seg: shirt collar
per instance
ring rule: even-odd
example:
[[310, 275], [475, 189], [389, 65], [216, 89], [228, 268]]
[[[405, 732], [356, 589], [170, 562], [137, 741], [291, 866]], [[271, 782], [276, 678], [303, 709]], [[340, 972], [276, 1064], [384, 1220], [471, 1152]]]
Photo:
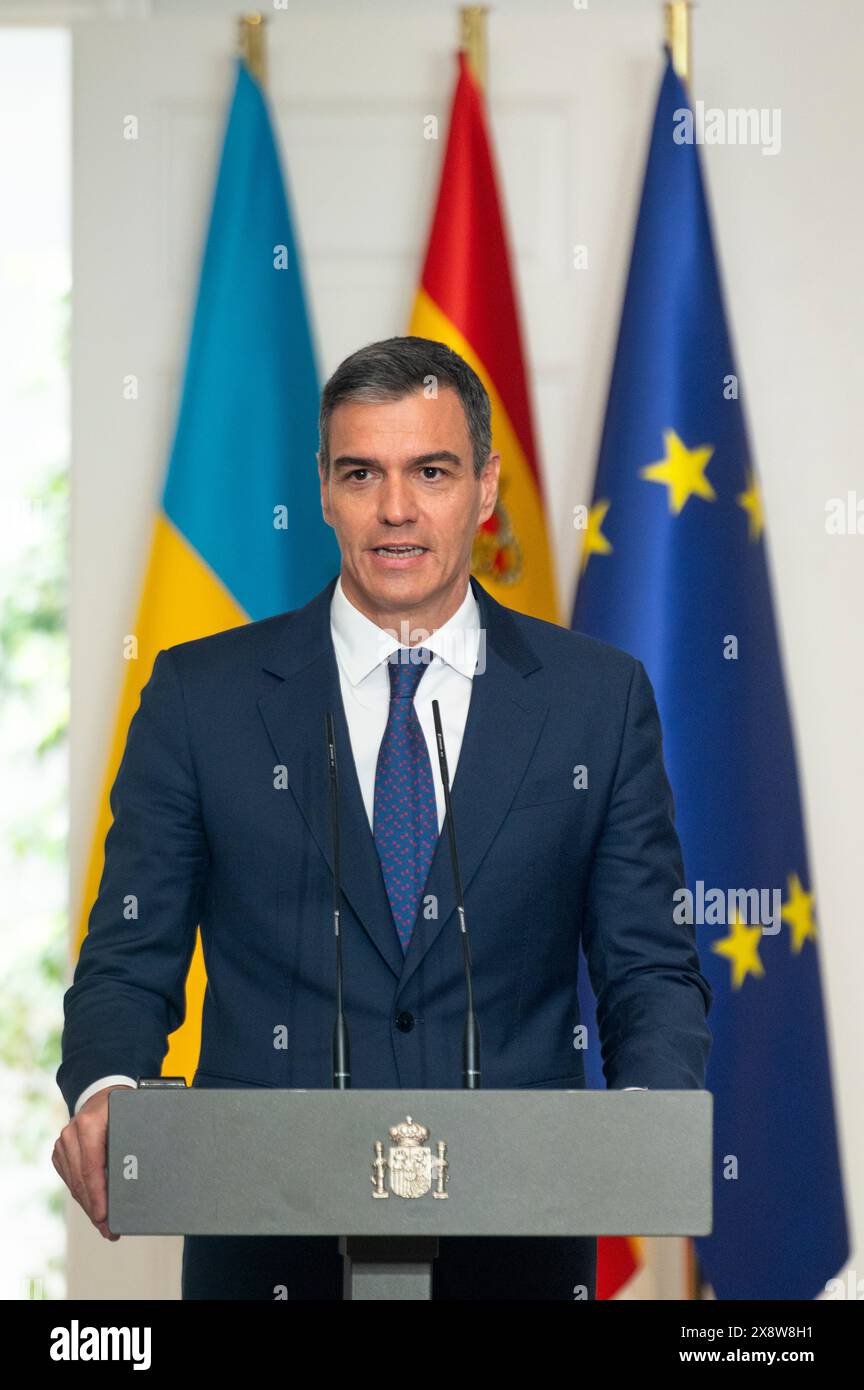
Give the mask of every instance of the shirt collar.
[[[340, 574], [334, 589], [330, 610], [333, 641], [343, 669], [352, 685], [356, 686], [403, 644], [357, 609], [346, 596], [342, 587]], [[472, 678], [476, 667], [480, 633], [480, 611], [469, 580], [463, 601], [454, 614], [420, 645], [468, 678]]]

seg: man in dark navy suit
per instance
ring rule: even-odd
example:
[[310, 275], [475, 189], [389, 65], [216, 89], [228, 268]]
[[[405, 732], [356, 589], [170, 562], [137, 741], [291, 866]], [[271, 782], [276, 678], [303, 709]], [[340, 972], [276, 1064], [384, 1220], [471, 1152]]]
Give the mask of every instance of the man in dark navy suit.
[[[114, 787], [103, 877], [66, 1005], [60, 1085], [72, 1117], [55, 1145], [54, 1165], [107, 1239], [104, 1154], [108, 1091], [160, 1073], [169, 1035], [184, 1019], [184, 983], [200, 923], [208, 978], [196, 1086], [313, 1088], [331, 1086], [334, 967], [332, 881], [324, 711], [333, 711], [340, 771], [345, 993], [354, 1086], [368, 1088], [460, 1087], [464, 977], [431, 704], [439, 702], [449, 766], [487, 1088], [584, 1088], [576, 981], [581, 940], [596, 998], [604, 1074], [609, 1088], [702, 1088], [709, 1049], [710, 987], [701, 973], [692, 928], [673, 922], [674, 895], [685, 881], [654, 696], [642, 664], [615, 648], [501, 606], [470, 573], [473, 537], [495, 507], [501, 458], [491, 448], [489, 399], [475, 372], [444, 344], [401, 337], [363, 348], [341, 364], [322, 392], [319, 465], [323, 514], [337, 532], [342, 571], [304, 608], [160, 651], [130, 729]], [[594, 1298], [595, 1238], [450, 1238], [441, 1237], [432, 1297], [457, 1301]], [[337, 1238], [195, 1236], [184, 1239], [183, 1298], [336, 1300], [342, 1293]], [[120, 909], [129, 891], [138, 897], [138, 919], [129, 924]]]

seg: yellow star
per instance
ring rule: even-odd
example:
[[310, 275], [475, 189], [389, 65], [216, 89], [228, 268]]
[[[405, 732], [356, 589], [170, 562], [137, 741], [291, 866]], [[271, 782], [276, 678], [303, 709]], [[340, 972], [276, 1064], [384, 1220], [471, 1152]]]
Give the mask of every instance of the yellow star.
[[757, 541], [764, 527], [764, 517], [761, 494], [755, 475], [752, 470], [748, 470], [747, 485], [747, 490], [736, 495], [736, 502], [748, 515], [748, 533], [750, 540]]
[[669, 488], [669, 508], [675, 515], [679, 514], [689, 497], [694, 494], [708, 500], [716, 500], [716, 494], [711, 484], [704, 475], [704, 470], [714, 451], [714, 446], [708, 445], [699, 446], [691, 450], [686, 447], [673, 429], [664, 430], [665, 457], [660, 461], [654, 462], [640, 469], [640, 476], [648, 480], [666, 484]]
[[612, 552], [613, 548], [607, 537], [602, 534], [602, 525], [611, 503], [607, 500], [600, 500], [591, 507], [588, 518], [581, 557], [580, 574], [584, 572], [591, 554], [608, 554]]
[[809, 938], [815, 940], [816, 930], [813, 915], [814, 895], [805, 892], [796, 872], [788, 877], [788, 895], [787, 904], [781, 907], [781, 918], [789, 924], [792, 932], [792, 951], [796, 955], [801, 951], [804, 941]]
[[730, 935], [724, 939], [713, 942], [711, 947], [712, 951], [729, 959], [732, 967], [732, 989], [740, 988], [748, 974], [760, 977], [764, 975], [764, 968], [758, 953], [758, 947], [762, 932], [762, 925], [748, 927], [741, 922], [740, 915], [736, 912], [730, 927]]

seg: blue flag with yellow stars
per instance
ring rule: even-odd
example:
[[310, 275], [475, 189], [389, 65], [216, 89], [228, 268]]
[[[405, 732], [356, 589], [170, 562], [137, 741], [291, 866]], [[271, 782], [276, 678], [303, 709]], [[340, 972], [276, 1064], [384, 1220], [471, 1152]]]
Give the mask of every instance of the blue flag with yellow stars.
[[[818, 912], [805, 847], [794, 747], [773, 611], [759, 481], [752, 464], [696, 146], [686, 138], [689, 97], [667, 59], [651, 139], [591, 507], [585, 509], [582, 559], [572, 626], [626, 650], [642, 661], [655, 688], [687, 877], [687, 894], [676, 895], [675, 920], [693, 922], [703, 972], [714, 990], [709, 1020], [713, 1040], [706, 1081], [715, 1106], [714, 1233], [696, 1241], [702, 1276], [719, 1299], [811, 1299], [846, 1263], [848, 1243], [820, 972]], [[596, 1046], [588, 1050], [588, 1085], [604, 1087]], [[587, 984], [583, 1019], [594, 1019], [594, 1002]]]

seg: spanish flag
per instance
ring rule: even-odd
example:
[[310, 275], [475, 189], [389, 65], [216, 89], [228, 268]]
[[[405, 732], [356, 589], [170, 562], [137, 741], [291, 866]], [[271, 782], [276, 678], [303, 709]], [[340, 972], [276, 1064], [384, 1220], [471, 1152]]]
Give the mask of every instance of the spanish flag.
[[[318, 382], [287, 198], [264, 94], [240, 58], [225, 135], [199, 286], [178, 419], [164, 490], [153, 519], [150, 551], [134, 626], [127, 642], [124, 678], [90, 850], [75, 953], [85, 937], [104, 862], [104, 842], [112, 820], [109, 795], [124, 749], [128, 728], [159, 650], [305, 604], [340, 568], [335, 535], [322, 518], [316, 461]], [[162, 1074], [184, 1075], [190, 1084], [200, 1050], [200, 1021], [206, 980], [199, 936], [187, 981], [185, 1022], [171, 1037]]]
[[446, 343], [470, 364], [485, 385], [491, 401], [493, 445], [501, 454], [499, 494], [495, 512], [478, 531], [473, 547], [472, 572], [499, 602], [539, 618], [559, 623], [558, 600], [526, 380], [523, 350], [504, 225], [481, 91], [464, 51], [458, 54], [458, 76], [440, 185], [423, 271], [410, 322], [410, 334]]
[[[445, 342], [467, 360], [482, 380], [491, 400], [493, 445], [502, 455], [499, 495], [494, 515], [477, 531], [471, 570], [498, 602], [547, 621], [560, 622], [554, 571], [528, 393], [522, 343], [502, 211], [481, 90], [465, 52], [459, 52], [456, 88], [439, 190], [424, 267], [410, 325], [410, 334]], [[615, 1237], [598, 1240], [597, 1298], [611, 1298], [642, 1263], [639, 1241]]]

